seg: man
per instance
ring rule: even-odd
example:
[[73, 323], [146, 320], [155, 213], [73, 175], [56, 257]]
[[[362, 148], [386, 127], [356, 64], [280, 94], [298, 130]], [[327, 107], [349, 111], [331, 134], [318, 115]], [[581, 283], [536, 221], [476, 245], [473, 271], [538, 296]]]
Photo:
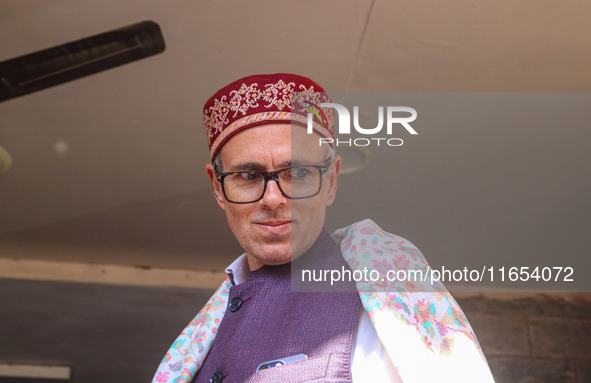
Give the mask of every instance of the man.
[[[403, 372], [405, 383], [416, 381], [422, 363], [406, 358], [402, 350], [416, 348], [415, 359], [432, 339], [424, 335], [419, 339], [392, 346], [407, 327], [392, 335], [383, 329], [392, 327], [392, 315], [386, 319], [382, 314], [392, 311], [386, 302], [384, 311], [369, 309], [366, 303], [383, 295], [363, 292], [368, 286], [357, 285], [351, 280], [332, 286], [322, 282], [314, 285], [313, 293], [297, 292], [292, 289], [292, 266], [298, 270], [350, 270], [348, 265], [359, 265], [355, 252], [365, 245], [349, 246], [361, 232], [371, 231], [374, 239], [382, 235], [373, 225], [344, 233], [343, 252], [323, 229], [326, 209], [335, 199], [341, 160], [330, 146], [318, 146], [318, 137], [333, 138], [333, 128], [330, 111], [309, 114], [303, 104], [318, 108], [320, 103], [329, 101], [321, 87], [310, 79], [292, 74], [279, 73], [246, 77], [230, 84], [216, 93], [204, 106], [204, 119], [208, 134], [212, 163], [206, 166], [206, 172], [212, 184], [216, 202], [225, 212], [229, 226], [245, 253], [227, 268], [228, 278], [200, 313], [175, 342], [157, 372], [153, 382], [366, 382], [403, 382], [396, 369]], [[434, 340], [443, 340], [441, 348], [448, 349], [447, 338], [434, 336]], [[306, 128], [308, 118], [312, 119], [313, 135]], [[397, 355], [402, 364], [394, 366], [392, 355]], [[484, 373], [469, 376], [490, 376], [486, 366]], [[425, 299], [410, 305], [419, 308]], [[453, 304], [442, 311], [455, 311]], [[379, 335], [373, 326], [383, 328]]]

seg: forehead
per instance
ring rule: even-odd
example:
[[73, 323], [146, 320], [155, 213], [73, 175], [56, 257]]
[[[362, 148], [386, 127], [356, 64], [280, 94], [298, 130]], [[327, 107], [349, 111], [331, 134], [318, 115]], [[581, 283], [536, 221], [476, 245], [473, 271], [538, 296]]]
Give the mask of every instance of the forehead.
[[220, 150], [224, 167], [238, 165], [245, 162], [261, 164], [265, 167], [274, 168], [281, 166], [282, 164], [294, 162], [320, 163], [324, 157], [324, 149], [319, 146], [318, 134], [308, 134], [305, 127], [286, 123], [271, 123], [249, 128], [231, 137]]

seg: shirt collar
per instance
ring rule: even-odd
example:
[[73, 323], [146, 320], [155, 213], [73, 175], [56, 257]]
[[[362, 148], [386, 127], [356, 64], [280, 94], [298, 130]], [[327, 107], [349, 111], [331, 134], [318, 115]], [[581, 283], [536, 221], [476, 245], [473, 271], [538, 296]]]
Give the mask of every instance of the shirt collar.
[[225, 271], [228, 275], [233, 285], [238, 285], [246, 281], [250, 272], [250, 268], [245, 253], [239, 257], [226, 268]]

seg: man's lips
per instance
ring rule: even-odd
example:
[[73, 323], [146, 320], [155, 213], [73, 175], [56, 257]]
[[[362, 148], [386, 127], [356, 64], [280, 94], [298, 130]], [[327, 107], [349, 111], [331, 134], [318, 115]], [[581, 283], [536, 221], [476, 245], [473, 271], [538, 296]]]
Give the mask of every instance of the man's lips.
[[283, 233], [289, 231], [291, 228], [291, 220], [269, 220], [267, 221], [260, 221], [255, 223], [259, 228], [267, 232], [272, 233]]

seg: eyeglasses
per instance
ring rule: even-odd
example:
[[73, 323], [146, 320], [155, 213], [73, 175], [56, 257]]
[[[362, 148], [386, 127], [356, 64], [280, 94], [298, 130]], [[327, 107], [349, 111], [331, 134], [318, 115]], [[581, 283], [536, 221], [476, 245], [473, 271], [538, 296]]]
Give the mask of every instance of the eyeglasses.
[[221, 184], [224, 195], [227, 200], [232, 203], [243, 204], [256, 202], [262, 199], [266, 190], [268, 181], [273, 180], [276, 182], [283, 196], [290, 199], [301, 199], [313, 197], [320, 192], [322, 185], [322, 177], [329, 167], [330, 163], [323, 166], [313, 165], [294, 166], [270, 172], [254, 171], [242, 171], [221, 173], [215, 176]]

